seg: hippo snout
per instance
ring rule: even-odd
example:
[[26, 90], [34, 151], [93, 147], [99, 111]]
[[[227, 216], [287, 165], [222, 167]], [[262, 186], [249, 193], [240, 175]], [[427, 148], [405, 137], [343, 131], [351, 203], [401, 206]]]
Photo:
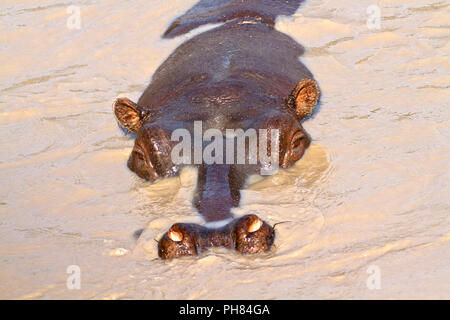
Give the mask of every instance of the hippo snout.
[[158, 255], [163, 259], [171, 259], [186, 256], [195, 256], [212, 247], [224, 247], [230, 249], [234, 249], [238, 252], [244, 254], [252, 254], [265, 252], [271, 249], [275, 236], [274, 228], [255, 215], [251, 214], [235, 219], [228, 224], [220, 228], [212, 229], [196, 224], [175, 223], [162, 237], [158, 243]]
[[233, 231], [234, 235], [235, 250], [243, 254], [250, 254], [261, 253], [270, 250], [275, 238], [275, 233], [274, 228], [259, 218], [255, 215], [247, 215], [236, 220]]

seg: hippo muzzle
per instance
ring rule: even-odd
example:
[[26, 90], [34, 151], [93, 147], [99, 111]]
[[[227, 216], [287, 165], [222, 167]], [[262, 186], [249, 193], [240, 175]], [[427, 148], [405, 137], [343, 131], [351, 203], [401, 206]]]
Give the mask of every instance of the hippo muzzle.
[[236, 219], [221, 228], [212, 229], [196, 224], [177, 223], [172, 226], [169, 231], [164, 234], [158, 243], [158, 254], [160, 258], [165, 259], [179, 258], [185, 256], [196, 256], [210, 248], [215, 247], [224, 247], [229, 249], [233, 249], [242, 254], [250, 254], [266, 252], [270, 249], [274, 241], [275, 235], [274, 228], [256, 216], [251, 214]]

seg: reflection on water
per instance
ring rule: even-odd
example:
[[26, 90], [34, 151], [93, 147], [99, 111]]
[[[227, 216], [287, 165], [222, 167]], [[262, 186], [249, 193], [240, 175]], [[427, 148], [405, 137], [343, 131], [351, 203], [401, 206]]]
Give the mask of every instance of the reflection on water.
[[[450, 298], [450, 275], [448, 264], [450, 251], [449, 142], [449, 8], [442, 1], [424, 0], [407, 1], [389, 0], [377, 1], [382, 13], [381, 30], [368, 30], [366, 9], [373, 1], [306, 1], [293, 17], [279, 17], [276, 28], [292, 37], [306, 48], [303, 60], [321, 85], [323, 95], [319, 111], [303, 125], [314, 141], [304, 158], [291, 168], [264, 179], [252, 178], [243, 192], [242, 205], [233, 212], [238, 215], [254, 211], [272, 224], [279, 222], [274, 250], [264, 255], [247, 257], [218, 248], [198, 258], [162, 261], [156, 257], [156, 239], [175, 221], [203, 222], [190, 204], [195, 185], [195, 169], [185, 169], [180, 176], [150, 184], [139, 179], [127, 169], [126, 162], [134, 141], [118, 128], [112, 113], [112, 101], [122, 93], [135, 100], [146, 86], [152, 74], [173, 49], [198, 31], [172, 40], [163, 40], [159, 37], [172, 20], [194, 4], [195, 0], [148, 1], [140, 0], [125, 4], [114, 1], [80, 1], [82, 24], [81, 30], [68, 30], [66, 24], [68, 3], [45, 0], [38, 6], [27, 0], [20, 3], [8, 0], [1, 4], [0, 91], [0, 178], [0, 234], [0, 274], [2, 298], [177, 298], [405, 298]], [[82, 290], [66, 289], [67, 265], [79, 265], [82, 273]], [[382, 277], [380, 290], [369, 290], [366, 285], [369, 265], [379, 266]], [[142, 228], [142, 236], [136, 241], [132, 233]]]

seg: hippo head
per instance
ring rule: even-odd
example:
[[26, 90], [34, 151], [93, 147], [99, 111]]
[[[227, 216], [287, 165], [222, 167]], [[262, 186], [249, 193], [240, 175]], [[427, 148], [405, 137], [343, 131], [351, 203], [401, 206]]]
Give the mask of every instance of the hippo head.
[[[172, 141], [172, 134], [177, 129], [183, 129], [196, 138], [195, 121], [202, 120], [204, 133], [211, 128], [220, 133], [229, 128], [247, 133], [249, 129], [260, 132], [267, 132], [267, 144], [262, 143], [259, 136], [257, 146], [250, 152], [250, 138], [246, 144], [244, 136], [245, 156], [244, 163], [238, 163], [239, 153], [234, 149], [234, 163], [199, 163], [199, 174], [194, 204], [207, 222], [224, 221], [231, 221], [223, 227], [211, 229], [199, 225], [179, 223], [173, 225], [158, 242], [158, 253], [161, 258], [173, 258], [196, 255], [208, 247], [219, 246], [234, 249], [241, 254], [250, 254], [268, 251], [274, 242], [274, 228], [255, 215], [248, 215], [232, 220], [231, 208], [239, 205], [240, 191], [249, 175], [261, 172], [267, 164], [261, 161], [250, 164], [249, 159], [256, 154], [259, 159], [264, 147], [267, 155], [273, 155], [271, 143], [274, 139], [270, 132], [275, 130], [278, 152], [277, 167], [288, 168], [301, 158], [310, 144], [311, 139], [302, 126], [300, 121], [311, 114], [319, 98], [319, 90], [315, 81], [308, 78], [300, 81], [287, 97], [278, 97], [272, 92], [261, 92], [257, 87], [243, 88], [239, 85], [218, 88], [211, 84], [191, 91], [161, 107], [143, 107], [125, 98], [116, 99], [114, 110], [119, 123], [130, 132], [136, 133], [135, 143], [127, 166], [140, 177], [150, 181], [178, 174], [181, 165], [172, 161], [172, 152], [178, 141]], [[200, 146], [205, 150], [208, 145], [204, 144]], [[235, 142], [240, 138], [234, 135]]]
[[[301, 158], [310, 144], [311, 139], [302, 126], [300, 121], [311, 114], [319, 98], [320, 92], [315, 81], [307, 78], [301, 80], [281, 104], [263, 101], [264, 107], [244, 99], [236, 106], [236, 110], [231, 109], [229, 119], [224, 119], [224, 115], [213, 111], [207, 107], [200, 111], [197, 106], [186, 104], [179, 105], [175, 104], [163, 112], [162, 108], [154, 108], [142, 107], [126, 98], [118, 98], [114, 105], [114, 112], [121, 126], [136, 135], [134, 147], [128, 161], [128, 167], [140, 177], [149, 181], [153, 181], [159, 178], [175, 176], [181, 168], [171, 160], [171, 150], [179, 141], [172, 141], [171, 136], [173, 131], [180, 128], [184, 128], [193, 133], [193, 121], [202, 120], [209, 126], [202, 129], [215, 128], [223, 131], [226, 127], [248, 129], [277, 129], [279, 133], [279, 164], [281, 168], [287, 168]], [[231, 91], [230, 96], [238, 94]], [[245, 105], [253, 103], [254, 107]]]

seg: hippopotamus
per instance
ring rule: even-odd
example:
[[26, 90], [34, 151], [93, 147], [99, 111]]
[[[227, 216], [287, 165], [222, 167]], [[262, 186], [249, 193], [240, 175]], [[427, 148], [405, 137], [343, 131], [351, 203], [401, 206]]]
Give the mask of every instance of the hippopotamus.
[[[198, 168], [198, 178], [193, 204], [205, 221], [205, 225], [182, 223], [175, 223], [158, 241], [158, 255], [163, 259], [197, 255], [213, 246], [223, 246], [244, 254], [256, 254], [270, 250], [275, 238], [274, 227], [254, 214], [236, 217], [231, 212], [233, 208], [239, 206], [240, 192], [250, 175], [261, 174], [262, 162], [242, 163], [217, 161], [212, 163], [194, 161], [183, 163], [174, 161], [172, 153], [178, 142], [173, 139], [173, 131], [182, 128], [195, 137], [195, 123], [201, 121], [203, 133], [211, 129], [221, 132], [231, 129], [277, 130], [276, 140], [277, 150], [265, 150], [276, 157], [278, 167], [282, 169], [290, 167], [303, 156], [312, 141], [300, 122], [311, 115], [320, 98], [320, 90], [311, 73], [298, 59], [304, 51], [301, 45], [288, 36], [274, 29], [275, 19], [278, 15], [289, 15], [294, 13], [302, 0], [273, 1], [269, 0], [203, 0], [174, 21], [162, 37], [171, 38], [183, 34], [201, 25], [221, 22], [219, 26], [197, 35], [180, 45], [155, 72], [150, 83], [136, 103], [126, 98], [118, 98], [114, 104], [114, 112], [120, 125], [135, 136], [134, 145], [127, 166], [141, 178], [150, 181], [178, 175], [183, 167], [191, 165]], [[264, 143], [258, 143], [257, 148], [272, 149]], [[208, 142], [202, 141], [202, 148], [208, 148]], [[234, 159], [239, 155], [233, 154], [230, 158]], [[250, 151], [247, 142], [245, 150]], [[252, 156], [245, 156], [248, 161]]]

